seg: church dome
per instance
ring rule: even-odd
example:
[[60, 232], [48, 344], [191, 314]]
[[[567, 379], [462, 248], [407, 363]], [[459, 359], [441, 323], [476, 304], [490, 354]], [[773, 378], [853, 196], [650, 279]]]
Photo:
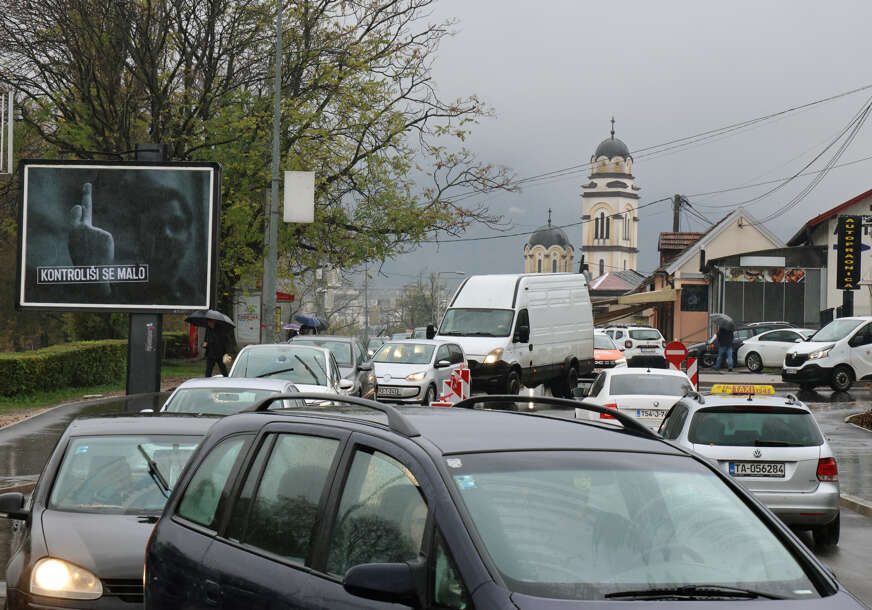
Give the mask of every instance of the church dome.
[[569, 245], [569, 241], [564, 231], [557, 227], [551, 225], [550, 220], [549, 223], [537, 229], [531, 236], [527, 242], [530, 247], [540, 245], [547, 249], [555, 245], [565, 248]]
[[595, 159], [603, 156], [608, 158], [621, 157], [625, 159], [630, 157], [630, 153], [626, 144], [621, 140], [612, 136], [604, 140], [598, 145], [594, 154]]

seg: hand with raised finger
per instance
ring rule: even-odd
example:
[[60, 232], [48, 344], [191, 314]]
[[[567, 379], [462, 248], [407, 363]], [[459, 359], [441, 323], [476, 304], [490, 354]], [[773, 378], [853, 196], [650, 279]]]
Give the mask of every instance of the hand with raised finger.
[[103, 229], [93, 226], [92, 221], [93, 204], [91, 183], [85, 183], [82, 187], [81, 204], [73, 206], [70, 211], [70, 229], [68, 246], [70, 257], [74, 265], [111, 265], [114, 261], [114, 239], [111, 233]]

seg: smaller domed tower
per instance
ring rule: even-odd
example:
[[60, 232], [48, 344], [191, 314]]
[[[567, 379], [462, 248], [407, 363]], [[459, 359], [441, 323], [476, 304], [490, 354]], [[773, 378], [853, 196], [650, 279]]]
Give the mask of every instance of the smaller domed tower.
[[569, 272], [573, 270], [573, 248], [563, 230], [558, 227], [552, 226], [551, 219], [551, 212], [549, 208], [547, 224], [537, 229], [530, 237], [524, 248], [525, 268], [524, 273], [544, 273]]

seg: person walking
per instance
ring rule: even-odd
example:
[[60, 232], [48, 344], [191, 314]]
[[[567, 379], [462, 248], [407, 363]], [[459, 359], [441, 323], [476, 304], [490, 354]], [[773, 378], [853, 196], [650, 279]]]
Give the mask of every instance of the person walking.
[[213, 369], [216, 364], [223, 376], [228, 377], [228, 372], [226, 366], [223, 360], [224, 355], [228, 352], [228, 343], [226, 334], [216, 328], [216, 322], [213, 320], [208, 320], [203, 347], [205, 348], [206, 360], [206, 366], [205, 377], [211, 377]]
[[732, 325], [723, 325], [718, 330], [717, 334], [718, 354], [715, 366], [715, 370], [720, 371], [725, 354], [729, 371], [732, 372], [733, 366], [733, 339], [734, 333]]

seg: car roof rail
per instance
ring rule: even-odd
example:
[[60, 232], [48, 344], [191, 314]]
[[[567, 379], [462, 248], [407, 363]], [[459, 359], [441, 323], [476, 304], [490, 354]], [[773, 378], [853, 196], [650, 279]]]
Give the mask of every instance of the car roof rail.
[[[608, 415], [617, 420], [623, 425], [624, 431], [639, 436], [661, 440], [661, 437], [632, 417], [623, 413], [616, 409], [603, 407], [585, 402], [545, 396], [538, 396], [526, 397], [519, 395], [476, 395], [454, 404], [452, 408], [462, 408], [475, 410], [475, 404], [480, 403], [530, 402], [534, 401], [541, 404], [548, 404], [570, 408], [582, 408], [586, 410]], [[563, 418], [553, 418], [563, 421], [578, 423], [583, 423], [586, 421]]]
[[298, 407], [277, 409], [272, 412], [296, 410], [305, 411], [312, 411], [333, 406], [343, 406], [339, 402], [350, 405], [367, 408], [384, 413], [388, 420], [388, 426], [391, 430], [408, 437], [417, 437], [421, 434], [408, 419], [395, 407], [362, 398], [326, 393], [307, 392], [303, 393], [277, 394], [265, 398], [240, 412], [264, 412], [269, 410], [269, 406], [276, 401], [292, 399], [301, 400], [318, 400], [331, 404], [321, 405], [308, 405], [304, 407]]

